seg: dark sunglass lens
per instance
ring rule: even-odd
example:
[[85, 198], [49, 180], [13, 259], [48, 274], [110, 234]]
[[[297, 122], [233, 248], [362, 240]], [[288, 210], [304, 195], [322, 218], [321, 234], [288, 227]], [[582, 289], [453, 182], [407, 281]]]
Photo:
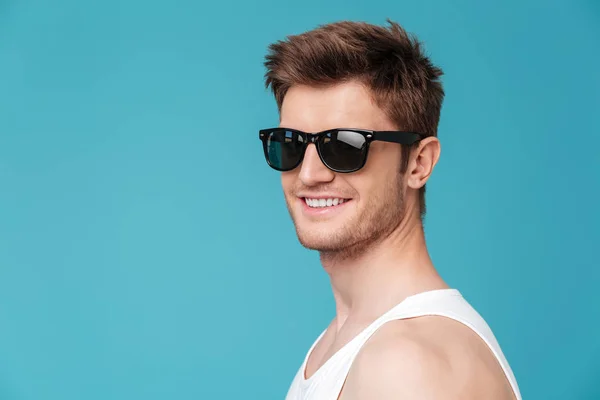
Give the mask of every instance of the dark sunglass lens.
[[302, 136], [295, 132], [287, 130], [277, 130], [269, 133], [264, 141], [265, 145], [265, 152], [268, 162], [273, 168], [284, 171], [293, 169], [299, 164], [303, 155], [304, 145], [304, 140]]
[[321, 153], [324, 161], [330, 168], [340, 171], [353, 171], [361, 167], [365, 160], [367, 148], [365, 136], [357, 132], [340, 130], [341, 131], [333, 131], [327, 134], [322, 140], [320, 145], [321, 149]]

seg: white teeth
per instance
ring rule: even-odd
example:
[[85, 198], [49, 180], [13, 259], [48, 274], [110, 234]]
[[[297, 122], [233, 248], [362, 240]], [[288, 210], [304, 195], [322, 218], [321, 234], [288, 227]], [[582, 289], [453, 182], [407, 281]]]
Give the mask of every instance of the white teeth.
[[305, 198], [306, 203], [309, 207], [314, 208], [319, 208], [335, 206], [344, 203], [345, 200], [340, 198], [317, 199], [315, 199]]

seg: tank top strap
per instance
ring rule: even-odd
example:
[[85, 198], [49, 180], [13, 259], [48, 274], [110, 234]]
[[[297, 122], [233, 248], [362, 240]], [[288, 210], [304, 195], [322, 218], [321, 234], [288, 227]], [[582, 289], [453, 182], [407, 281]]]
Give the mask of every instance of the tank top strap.
[[[358, 352], [363, 346], [377, 330], [390, 321], [410, 318], [419, 316], [434, 315], [439, 315], [440, 308], [444, 308], [444, 302], [448, 301], [454, 298], [462, 299], [460, 292], [455, 289], [440, 289], [421, 293], [408, 297], [400, 303], [379, 317], [360, 333], [351, 342], [354, 351], [352, 352], [355, 357]], [[455, 307], [449, 306], [448, 308], [452, 309]]]

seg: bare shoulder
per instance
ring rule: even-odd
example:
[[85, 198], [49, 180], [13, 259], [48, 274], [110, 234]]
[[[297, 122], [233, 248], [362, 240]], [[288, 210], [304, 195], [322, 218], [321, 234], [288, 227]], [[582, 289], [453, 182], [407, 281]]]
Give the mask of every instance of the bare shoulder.
[[477, 334], [463, 324], [444, 317], [421, 317], [412, 319], [388, 322], [376, 332], [360, 351], [353, 364], [342, 392], [341, 400], [384, 399], [457, 399], [466, 400], [473, 399], [510, 400], [514, 399], [511, 387], [494, 355]]

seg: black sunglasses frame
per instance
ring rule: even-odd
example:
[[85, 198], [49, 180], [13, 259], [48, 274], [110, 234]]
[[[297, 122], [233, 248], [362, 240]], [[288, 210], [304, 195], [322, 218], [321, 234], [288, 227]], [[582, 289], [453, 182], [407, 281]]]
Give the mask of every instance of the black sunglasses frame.
[[[374, 141], [379, 141], [402, 144], [410, 146], [426, 137], [419, 133], [407, 131], [378, 131], [350, 128], [339, 128], [331, 129], [315, 133], [309, 133], [289, 128], [279, 127], [259, 130], [259, 139], [262, 141], [265, 158], [269, 166], [278, 171], [285, 172], [293, 170], [301, 164], [304, 158], [305, 152], [309, 144], [314, 144], [321, 161], [326, 167], [335, 172], [340, 173], [348, 173], [355, 172], [363, 168], [367, 161], [370, 143]], [[362, 135], [365, 139], [365, 151], [363, 159], [360, 165], [356, 168], [348, 170], [340, 170], [332, 167], [324, 160], [320, 146], [327, 134], [340, 131], [354, 132]], [[270, 162], [268, 152], [268, 138], [271, 133], [283, 131], [296, 133], [304, 139], [304, 145], [302, 150], [302, 154], [297, 164], [290, 168], [284, 169], [278, 168]]]

